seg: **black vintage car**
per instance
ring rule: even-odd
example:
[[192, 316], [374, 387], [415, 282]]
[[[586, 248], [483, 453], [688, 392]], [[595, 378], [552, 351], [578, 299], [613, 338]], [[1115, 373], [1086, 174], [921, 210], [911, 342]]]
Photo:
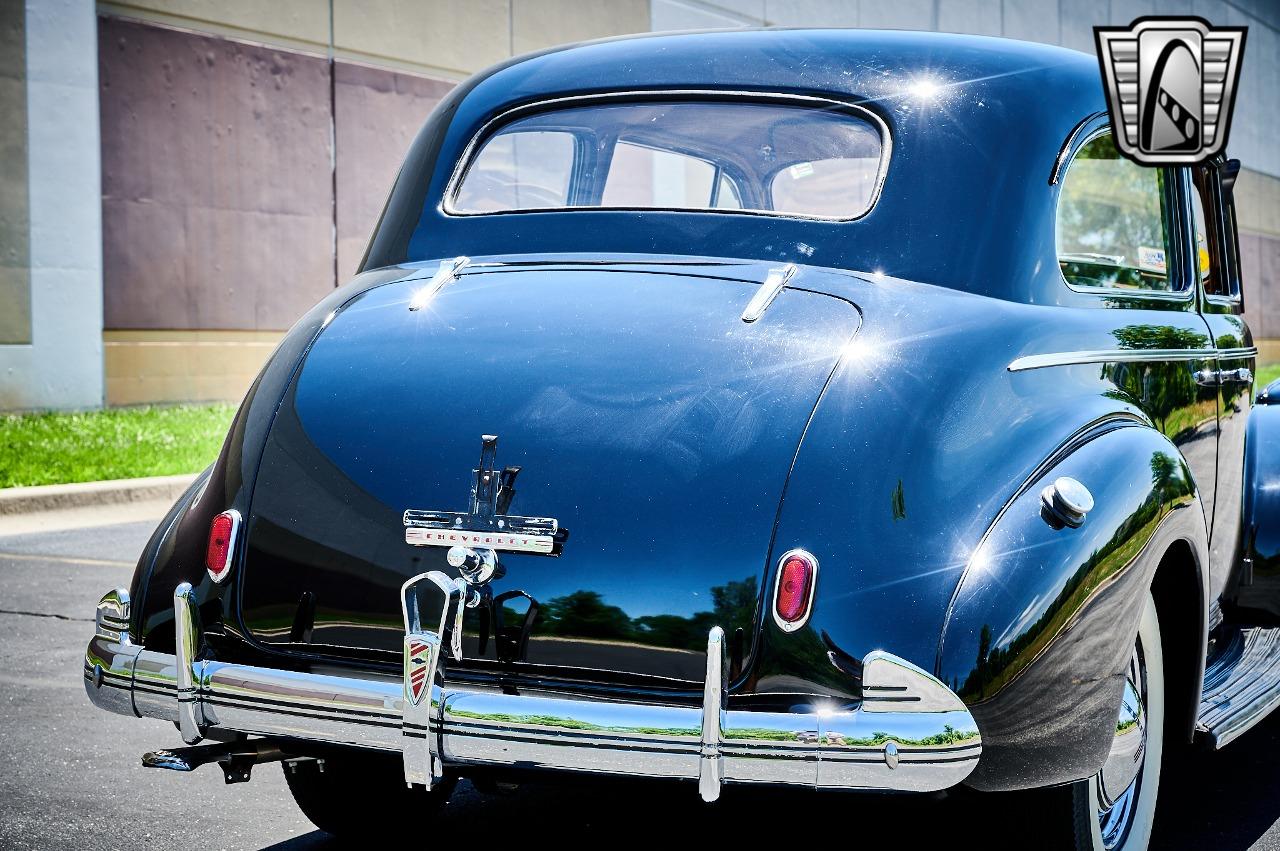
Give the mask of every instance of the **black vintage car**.
[[182, 770], [217, 761], [235, 782], [260, 762], [283, 761], [294, 797], [317, 826], [342, 835], [396, 825], [396, 813], [444, 800], [457, 776], [502, 777], [534, 769], [684, 780], [709, 802], [729, 783], [781, 784], [854, 791], [1009, 790], [1061, 786], [1044, 828], [1085, 848], [1146, 848], [1163, 752], [1174, 744], [1227, 745], [1280, 702], [1280, 486], [1264, 449], [1280, 432], [1280, 407], [1252, 406], [1255, 349], [1243, 313], [1229, 160], [1194, 168], [1142, 168], [1117, 155], [1093, 56], [1002, 39], [848, 31], [746, 31], [612, 40], [522, 57], [462, 83], [428, 120], [403, 166], [358, 275], [299, 320], [250, 389], [218, 459], [168, 514], [143, 553], [132, 586], [103, 597], [83, 670], [89, 698], [107, 711], [173, 720], [188, 746], [147, 754], [146, 764]]

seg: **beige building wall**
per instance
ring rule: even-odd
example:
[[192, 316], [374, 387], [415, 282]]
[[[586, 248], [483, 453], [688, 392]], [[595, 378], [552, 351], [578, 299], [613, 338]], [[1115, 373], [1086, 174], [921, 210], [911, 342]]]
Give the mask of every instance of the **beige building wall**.
[[276, 331], [158, 330], [105, 330], [104, 335], [104, 362], [107, 405], [202, 401], [240, 400], [284, 333]]

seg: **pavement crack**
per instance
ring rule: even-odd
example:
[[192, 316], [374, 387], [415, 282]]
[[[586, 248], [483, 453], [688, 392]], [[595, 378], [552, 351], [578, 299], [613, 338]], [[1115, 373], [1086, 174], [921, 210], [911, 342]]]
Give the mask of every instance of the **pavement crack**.
[[0, 615], [14, 615], [47, 618], [73, 622], [78, 622], [95, 623], [95, 618], [75, 617], [54, 613], [50, 613], [21, 610], [6, 609], [0, 608]]

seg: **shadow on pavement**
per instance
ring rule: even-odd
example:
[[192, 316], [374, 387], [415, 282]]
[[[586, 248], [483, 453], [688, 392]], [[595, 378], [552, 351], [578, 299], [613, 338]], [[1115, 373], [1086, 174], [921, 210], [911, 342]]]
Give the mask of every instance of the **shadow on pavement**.
[[[788, 840], [811, 836], [821, 823], [856, 826], [857, 844], [930, 845], [992, 849], [1054, 848], [1045, 838], [1053, 798], [1036, 792], [1010, 796], [969, 793], [916, 797], [869, 795], [815, 794], [785, 789], [728, 789], [720, 802], [709, 807], [700, 802], [692, 785], [641, 784], [624, 781], [601, 781], [560, 786], [534, 782], [506, 795], [482, 795], [466, 782], [460, 784], [445, 811], [422, 829], [435, 840], [475, 839], [487, 824], [504, 837], [558, 834], [570, 843], [597, 838], [686, 842], [703, 838], [716, 842]], [[1152, 849], [1238, 851], [1254, 848], [1280, 848], [1280, 832], [1272, 829], [1280, 817], [1277, 770], [1280, 765], [1280, 717], [1273, 717], [1220, 753], [1188, 751], [1171, 759], [1166, 768]], [[346, 847], [326, 834], [316, 831], [270, 846], [270, 851], [297, 851]]]

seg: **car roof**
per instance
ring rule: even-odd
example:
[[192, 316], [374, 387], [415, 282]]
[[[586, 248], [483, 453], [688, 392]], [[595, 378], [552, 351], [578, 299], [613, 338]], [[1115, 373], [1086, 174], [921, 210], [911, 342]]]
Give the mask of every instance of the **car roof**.
[[1007, 39], [953, 34], [837, 29], [758, 29], [631, 36], [573, 45], [515, 58], [476, 75], [453, 92], [427, 123], [402, 171], [401, 182], [416, 181], [415, 187], [397, 187], [366, 261], [366, 268], [442, 256], [507, 252], [513, 216], [479, 216], [460, 222], [440, 211], [440, 199], [468, 145], [495, 117], [515, 108], [586, 95], [702, 91], [809, 95], [860, 104], [880, 117], [888, 127], [893, 148], [882, 196], [866, 220], [836, 224], [701, 213], [546, 212], [520, 216], [520, 251], [655, 252], [776, 259], [887, 274], [1023, 300], [1030, 297], [1012, 282], [1046, 259], [1019, 245], [1029, 223], [1048, 216], [1052, 244], [1052, 194], [1049, 177], [1063, 143], [1084, 118], [1106, 112], [1097, 59], [1075, 50]]

